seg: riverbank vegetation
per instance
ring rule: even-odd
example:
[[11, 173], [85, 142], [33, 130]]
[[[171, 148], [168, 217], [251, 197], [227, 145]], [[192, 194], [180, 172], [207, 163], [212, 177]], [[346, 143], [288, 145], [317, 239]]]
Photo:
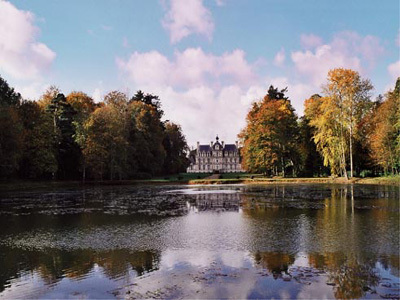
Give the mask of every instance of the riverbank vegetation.
[[[159, 96], [139, 91], [131, 98], [119, 91], [112, 91], [105, 96], [102, 102], [97, 103], [84, 92], [72, 92], [66, 96], [56, 87], [51, 87], [36, 101], [26, 100], [0, 77], [0, 179], [40, 180], [44, 179], [67, 180], [143, 180], [147, 182], [174, 182], [207, 183], [206, 174], [184, 174], [189, 162], [187, 158], [188, 148], [185, 137], [180, 126], [170, 121], [163, 121], [164, 114]], [[281, 177], [302, 178], [341, 178], [371, 177], [389, 175], [396, 181], [400, 170], [400, 78], [392, 90], [374, 100], [371, 95], [372, 83], [353, 70], [335, 69], [329, 72], [321, 94], [315, 94], [305, 101], [304, 115], [298, 119], [287, 93], [287, 88], [281, 89], [271, 86], [264, 98], [253, 103], [246, 119], [246, 127], [240, 132], [242, 164], [248, 172], [262, 175], [224, 174], [216, 181], [221, 183], [254, 182], [269, 182]]]
[[247, 116], [247, 124], [239, 136], [243, 146], [241, 151], [244, 167], [251, 172], [260, 173], [271, 176], [314, 177], [329, 176], [346, 178], [400, 174], [400, 78], [396, 83], [394, 89], [373, 101], [371, 97], [372, 83], [367, 79], [363, 79], [356, 71], [341, 68], [329, 71], [327, 82], [323, 88], [323, 95], [315, 94], [305, 101], [305, 115], [298, 119], [289, 99], [286, 95], [287, 89], [280, 90], [271, 86], [263, 99], [253, 104]]
[[0, 77], [0, 178], [78, 180], [87, 178], [98, 180], [148, 179], [161, 174], [174, 174], [185, 171], [188, 163], [187, 154], [188, 147], [180, 126], [170, 121], [161, 121], [163, 114], [158, 96], [138, 91], [130, 100], [123, 92], [115, 91], [106, 94], [103, 102], [95, 103], [92, 98], [82, 92], [72, 92], [65, 97], [57, 87], [50, 87], [38, 101], [25, 100]]

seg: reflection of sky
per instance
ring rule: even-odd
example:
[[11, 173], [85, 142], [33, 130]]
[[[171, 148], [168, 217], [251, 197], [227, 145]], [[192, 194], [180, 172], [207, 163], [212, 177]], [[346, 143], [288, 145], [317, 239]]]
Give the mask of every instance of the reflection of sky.
[[[293, 279], [289, 282], [271, 274], [275, 270], [286, 271], [288, 266], [320, 268], [339, 273], [344, 264], [357, 267], [370, 264], [383, 276], [398, 283], [398, 266], [395, 262], [398, 257], [398, 202], [391, 199], [355, 198], [356, 210], [351, 202], [339, 197], [340, 193], [332, 192], [331, 196], [307, 202], [292, 196], [290, 189], [283, 190], [278, 188], [263, 191], [258, 197], [246, 192], [220, 193], [220, 197], [227, 195], [233, 199], [240, 195], [243, 210], [224, 212], [190, 210], [187, 215], [164, 218], [139, 219], [134, 215], [113, 222], [109, 221], [93, 225], [88, 214], [84, 223], [68, 224], [43, 228], [32, 228], [10, 236], [7, 247], [14, 247], [28, 256], [28, 250], [33, 248], [44, 254], [50, 247], [56, 252], [63, 248], [64, 253], [50, 254], [45, 258], [32, 260], [31, 272], [21, 273], [0, 294], [0, 298], [16, 298], [26, 296], [44, 298], [87, 297], [91, 298], [112, 297], [115, 288], [137, 283], [143, 290], [160, 288], [174, 284], [179, 285], [183, 294], [190, 295], [195, 290], [208, 291], [201, 296], [215, 298], [227, 297], [242, 298], [250, 297], [259, 298], [333, 298], [333, 288], [325, 283], [326, 277], [322, 276], [309, 285], [297, 282]], [[82, 264], [88, 263], [87, 270], [82, 270], [77, 277], [72, 278], [67, 260], [58, 274], [52, 274], [51, 266], [44, 272], [40, 266], [52, 260], [62, 259], [66, 251], [69, 256], [73, 250]], [[149, 259], [157, 260], [154, 266], [140, 277], [127, 261], [143, 263]], [[81, 255], [81, 260], [79, 253], [88, 249], [105, 252], [101, 257], [105, 262]], [[153, 251], [158, 255], [141, 256], [134, 252], [141, 250]], [[378, 261], [387, 256], [387, 271]], [[281, 199], [282, 194], [290, 195], [289, 200]], [[51, 219], [61, 222], [58, 216]], [[216, 276], [218, 272], [228, 276]], [[264, 271], [269, 276], [260, 276]], [[315, 209], [314, 203], [321, 205]], [[289, 207], [280, 207], [289, 203]]]

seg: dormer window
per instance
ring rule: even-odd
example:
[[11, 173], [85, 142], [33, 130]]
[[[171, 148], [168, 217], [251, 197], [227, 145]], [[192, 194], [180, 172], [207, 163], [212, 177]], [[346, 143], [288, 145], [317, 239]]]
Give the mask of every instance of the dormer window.
[[219, 150], [219, 146], [217, 144], [215, 148], [217, 149], [215, 150]]

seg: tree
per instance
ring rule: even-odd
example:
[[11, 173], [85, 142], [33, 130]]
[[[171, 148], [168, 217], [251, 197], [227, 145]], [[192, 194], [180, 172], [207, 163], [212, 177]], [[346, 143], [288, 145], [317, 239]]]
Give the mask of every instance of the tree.
[[[317, 175], [318, 176], [329, 173], [329, 171], [323, 167], [323, 159], [321, 155], [318, 151], [316, 145], [313, 140], [313, 136], [315, 135], [315, 128], [310, 124], [310, 120], [306, 114], [300, 118], [299, 126], [300, 142], [298, 146], [301, 159], [302, 166], [300, 175], [310, 177]], [[311, 95], [311, 99], [316, 98], [318, 99], [322, 97], [316, 94], [312, 96]]]
[[129, 139], [131, 145], [134, 145], [133, 151], [130, 159], [131, 163], [136, 165], [138, 170], [152, 175], [161, 174], [165, 157], [165, 151], [162, 143], [164, 136], [163, 129], [157, 109], [152, 105], [137, 101], [134, 101], [129, 104], [128, 112], [131, 131]]
[[15, 92], [4, 79], [0, 77], [0, 150], [0, 177], [6, 177], [12, 175], [17, 171], [22, 149], [22, 127], [18, 113], [18, 107], [20, 104], [21, 98], [20, 94]]
[[305, 117], [309, 120], [309, 124], [313, 127], [313, 139], [316, 145], [318, 151], [322, 154], [324, 166], [330, 166], [331, 174], [336, 176], [341, 173], [345, 173], [345, 158], [343, 154], [346, 150], [346, 144], [343, 138], [343, 129], [339, 121], [340, 111], [330, 97], [322, 97], [318, 95], [315, 95], [305, 101]]
[[154, 95], [149, 93], [145, 94], [140, 90], [138, 90], [135, 95], [131, 98], [130, 102], [138, 101], [143, 103], [149, 105], [153, 106], [155, 108], [159, 119], [161, 119], [164, 113], [162, 109], [161, 108], [161, 103], [159, 97], [160, 96]]
[[400, 167], [400, 150], [399, 152], [400, 131], [400, 78], [398, 77], [394, 91], [389, 91], [385, 96], [383, 102], [377, 105], [372, 117], [373, 131], [370, 137], [370, 143], [372, 150], [372, 156], [377, 165], [383, 168], [384, 172], [396, 173]]
[[96, 108], [100, 106], [95, 103], [93, 99], [86, 94], [82, 92], [78, 92], [74, 91], [69, 94], [66, 98], [67, 101], [75, 111], [76, 113], [73, 117], [73, 124], [75, 132], [73, 136], [75, 143], [79, 145], [81, 152], [79, 156], [81, 169], [82, 173], [82, 179], [85, 180], [86, 178], [86, 166], [85, 157], [82, 153], [86, 145], [87, 131], [85, 125], [88, 120], [90, 116]]
[[85, 140], [85, 146], [83, 149], [83, 153], [88, 166], [95, 177], [103, 179], [104, 176], [108, 175], [109, 179], [112, 180], [117, 177], [121, 179], [125, 177], [127, 172], [128, 138], [127, 113], [127, 100], [126, 95], [117, 91], [113, 91], [105, 96], [105, 106], [96, 109], [91, 115], [85, 125], [87, 136]]
[[22, 99], [20, 94], [16, 92], [15, 92], [14, 88], [11, 88], [5, 80], [0, 76], [0, 105], [5, 106], [17, 106], [20, 104], [21, 100]]
[[[348, 69], [337, 68], [328, 72], [328, 82], [324, 88], [326, 95], [330, 97], [339, 112], [340, 132], [340, 140], [344, 166], [346, 170], [346, 155], [344, 146], [346, 137], [346, 131], [348, 131], [348, 139], [350, 162], [350, 177], [353, 177], [353, 145], [358, 123], [365, 115], [370, 107], [370, 92], [373, 88], [373, 87], [369, 80], [361, 78], [358, 72]], [[345, 177], [347, 178], [347, 172], [344, 172]]]
[[52, 178], [57, 171], [58, 167], [57, 156], [57, 139], [58, 137], [54, 132], [52, 116], [41, 108], [37, 102], [31, 101], [23, 101], [19, 109], [19, 113], [23, 126], [23, 150], [19, 172], [21, 177], [26, 178]]
[[39, 106], [44, 109], [51, 104], [52, 100], [57, 97], [57, 95], [61, 93], [61, 91], [57, 86], [53, 85], [51, 85], [43, 94], [38, 101]]
[[76, 178], [79, 172], [77, 162], [79, 162], [80, 150], [79, 146], [74, 139], [75, 129], [73, 123], [76, 112], [72, 106], [67, 101], [66, 97], [63, 94], [59, 94], [51, 100], [50, 104], [46, 107], [46, 111], [52, 116], [54, 132], [58, 137], [58, 152], [57, 156], [58, 162], [58, 178], [65, 179]]
[[180, 126], [171, 122], [167, 121], [164, 125], [165, 128], [164, 133], [163, 147], [164, 147], [166, 155], [164, 163], [164, 174], [175, 174], [180, 172], [184, 172], [188, 166], [188, 161], [187, 154], [189, 150], [185, 137]]
[[243, 159], [244, 167], [250, 171], [257, 172], [262, 172], [272, 174], [278, 174], [280, 169], [281, 174], [285, 176], [286, 167], [292, 167], [293, 173], [297, 165], [296, 152], [296, 143], [298, 139], [298, 131], [297, 118], [291, 105], [290, 101], [284, 94], [288, 89], [284, 89], [279, 91], [271, 85], [267, 93], [263, 100], [254, 103], [247, 116], [247, 125], [239, 135], [243, 145], [241, 152]]

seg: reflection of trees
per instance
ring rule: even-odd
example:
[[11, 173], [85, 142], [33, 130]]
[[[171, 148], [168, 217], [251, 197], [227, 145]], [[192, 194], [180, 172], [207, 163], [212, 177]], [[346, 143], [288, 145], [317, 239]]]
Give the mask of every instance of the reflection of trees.
[[26, 251], [14, 249], [1, 248], [0, 265], [0, 292], [4, 290], [6, 284], [10, 279], [20, 277], [26, 271], [33, 271], [40, 275], [40, 276], [46, 284], [51, 284], [60, 281], [64, 276], [73, 279], [77, 279], [83, 277], [91, 271], [96, 264], [104, 269], [104, 273], [110, 278], [115, 278], [128, 275], [130, 270], [134, 270], [139, 276], [146, 272], [157, 269], [160, 258], [160, 253], [151, 251], [140, 251], [132, 252], [126, 249], [121, 249], [102, 252], [98, 252], [90, 250], [81, 250], [65, 251], [61, 250], [35, 251]]
[[279, 275], [283, 272], [287, 273], [289, 266], [293, 264], [295, 260], [295, 256], [293, 255], [280, 252], [257, 252], [254, 254], [254, 258], [257, 264], [263, 268], [268, 270], [275, 275]]
[[355, 259], [353, 255], [347, 255], [342, 252], [330, 252], [322, 254], [313, 253], [309, 254], [309, 262], [312, 267], [319, 269], [324, 269], [328, 274], [328, 282], [334, 286], [334, 294], [337, 299], [350, 299], [362, 297], [369, 288], [375, 286], [379, 283], [380, 278], [374, 270], [374, 264], [377, 260], [377, 258], [366, 260], [360, 262]]
[[352, 263], [346, 264], [335, 270], [330, 270], [329, 275], [329, 280], [335, 284], [334, 289], [334, 294], [337, 299], [348, 299], [361, 298], [365, 293], [369, 287], [378, 285], [380, 278], [373, 270], [370, 265], [360, 264], [353, 262]]

